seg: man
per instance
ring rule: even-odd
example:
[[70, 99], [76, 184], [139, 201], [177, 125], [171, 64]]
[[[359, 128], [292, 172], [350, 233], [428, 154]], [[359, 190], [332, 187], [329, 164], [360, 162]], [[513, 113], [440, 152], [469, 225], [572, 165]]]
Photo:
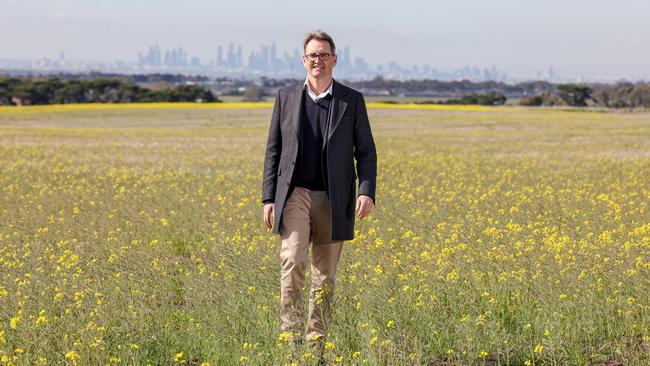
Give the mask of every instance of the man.
[[[376, 183], [376, 153], [364, 99], [362, 94], [333, 80], [332, 73], [337, 61], [334, 42], [326, 32], [317, 31], [307, 34], [304, 43], [303, 65], [308, 73], [305, 82], [280, 90], [276, 99], [269, 131], [264, 164], [262, 201], [264, 202], [263, 219], [266, 226], [281, 236], [281, 314], [282, 330], [302, 337], [304, 330], [302, 291], [310, 241], [312, 245], [311, 286], [306, 338], [312, 342], [323, 341], [331, 311], [330, 306], [334, 289], [336, 270], [344, 240], [353, 240], [355, 217], [361, 219], [370, 214], [374, 206]], [[359, 194], [357, 198], [356, 183], [357, 174], [359, 181]]]

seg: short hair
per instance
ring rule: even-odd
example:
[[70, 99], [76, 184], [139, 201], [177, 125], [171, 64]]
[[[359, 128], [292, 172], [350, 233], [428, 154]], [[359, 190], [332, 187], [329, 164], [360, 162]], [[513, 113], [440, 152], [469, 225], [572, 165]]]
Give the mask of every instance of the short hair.
[[309, 42], [314, 39], [321, 41], [325, 41], [329, 43], [331, 50], [332, 54], [336, 54], [336, 48], [333, 40], [331, 36], [325, 32], [320, 30], [316, 30], [307, 34], [304, 40], [303, 49], [303, 53], [306, 49], [306, 47]]

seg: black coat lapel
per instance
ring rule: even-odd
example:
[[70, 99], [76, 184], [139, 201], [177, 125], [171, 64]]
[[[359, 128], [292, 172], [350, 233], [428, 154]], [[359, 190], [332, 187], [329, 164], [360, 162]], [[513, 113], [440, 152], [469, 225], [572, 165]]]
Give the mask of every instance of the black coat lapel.
[[304, 84], [299, 84], [292, 90], [289, 99], [290, 103], [291, 119], [296, 137], [300, 140], [301, 111], [302, 103]]
[[331, 109], [327, 140], [329, 140], [334, 132], [338, 126], [346, 110], [348, 103], [345, 97], [347, 94], [347, 89], [337, 82], [333, 80], [332, 101], [332, 107]]

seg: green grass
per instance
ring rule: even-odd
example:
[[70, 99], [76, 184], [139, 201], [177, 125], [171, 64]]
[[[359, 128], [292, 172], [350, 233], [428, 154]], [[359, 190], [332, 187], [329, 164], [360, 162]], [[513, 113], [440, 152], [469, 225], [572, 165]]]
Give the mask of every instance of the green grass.
[[[325, 357], [329, 363], [348, 365], [514, 365], [535, 364], [640, 365], [649, 364], [650, 330], [650, 183], [650, 114], [581, 112], [507, 108], [490, 111], [370, 110], [379, 158], [377, 207], [371, 216], [357, 225], [357, 239], [345, 244], [337, 276], [336, 303]], [[22, 365], [44, 364], [261, 365], [291, 364], [286, 344], [279, 339], [279, 239], [263, 228], [260, 203], [261, 169], [271, 109], [167, 109], [41, 111], [33, 113], [0, 112], [0, 353], [1, 362]], [[300, 365], [314, 362], [306, 347], [292, 359]]]

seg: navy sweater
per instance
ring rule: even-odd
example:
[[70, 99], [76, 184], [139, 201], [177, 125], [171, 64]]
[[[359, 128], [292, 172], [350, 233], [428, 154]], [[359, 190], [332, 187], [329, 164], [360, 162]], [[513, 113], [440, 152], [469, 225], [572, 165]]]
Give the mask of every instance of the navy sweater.
[[296, 186], [302, 187], [312, 190], [327, 190], [325, 173], [326, 166], [326, 162], [323, 155], [323, 142], [326, 137], [328, 115], [331, 102], [331, 94], [330, 94], [316, 102], [310, 98], [306, 91], [303, 91], [302, 106], [302, 146], [298, 168]]

